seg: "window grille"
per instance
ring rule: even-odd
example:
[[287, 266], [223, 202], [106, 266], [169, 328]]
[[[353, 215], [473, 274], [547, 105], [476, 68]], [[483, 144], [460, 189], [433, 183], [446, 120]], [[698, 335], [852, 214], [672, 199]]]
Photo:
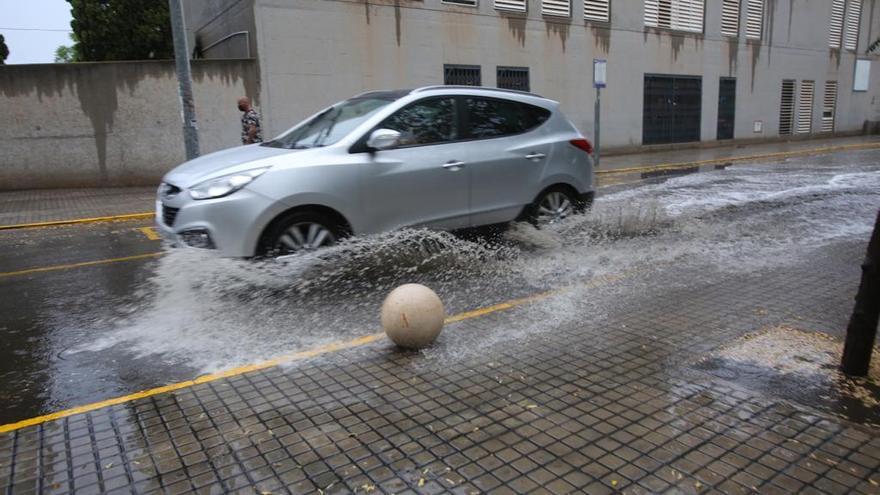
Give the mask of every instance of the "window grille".
[[530, 91], [529, 73], [529, 69], [525, 67], [497, 67], [497, 88], [517, 90], [526, 92]]
[[644, 22], [646, 26], [671, 29], [681, 31], [702, 33], [704, 20], [705, 0], [645, 0], [645, 13]]
[[584, 0], [584, 19], [604, 22], [610, 22], [610, 0]]
[[740, 14], [740, 0], [723, 0], [721, 18], [721, 34], [728, 36], [738, 36], [739, 32]]
[[799, 134], [807, 134], [812, 132], [812, 124], [815, 81], [801, 81], [800, 93], [798, 101], [797, 126], [796, 132]]
[[481, 86], [481, 70], [480, 66], [468, 65], [454, 65], [448, 64], [444, 66], [444, 85], [451, 85]]
[[795, 88], [796, 84], [794, 80], [782, 80], [782, 87], [780, 107], [779, 130], [779, 135], [789, 135], [793, 133], [794, 117], [794, 104]]

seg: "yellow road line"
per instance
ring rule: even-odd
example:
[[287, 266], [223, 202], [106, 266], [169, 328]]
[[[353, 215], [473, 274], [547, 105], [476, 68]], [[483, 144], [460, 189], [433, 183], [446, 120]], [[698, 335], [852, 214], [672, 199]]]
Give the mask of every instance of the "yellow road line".
[[26, 229], [33, 228], [40, 228], [54, 226], [58, 226], [78, 224], [117, 221], [154, 218], [155, 213], [151, 212], [143, 212], [141, 213], [135, 213], [119, 215], [75, 219], [52, 221], [32, 223], [5, 225], [0, 225], [0, 230]]
[[30, 274], [69, 269], [92, 266], [120, 262], [130, 261], [157, 257], [163, 254], [161, 251], [152, 253], [137, 255], [108, 259], [66, 264], [35, 268], [10, 272], [0, 272], [0, 278], [10, 277]]
[[651, 166], [644, 166], [595, 171], [596, 175], [609, 175], [641, 173], [680, 169], [704, 165], [757, 160], [815, 154], [820, 154], [838, 151], [870, 149], [880, 149], [880, 143], [857, 143], [859, 144], [844, 145], [771, 153], [739, 156], [684, 162], [662, 164]]
[[149, 240], [161, 240], [162, 236], [156, 231], [155, 227], [143, 227], [136, 229], [145, 235]]
[[[260, 362], [200, 376], [194, 379], [162, 386], [107, 400], [84, 405], [0, 426], [0, 433], [5, 433], [83, 413], [144, 398], [188, 388], [200, 384], [207, 383], [296, 361], [315, 357], [337, 351], [354, 348], [372, 343], [384, 338], [384, 331], [359, 337], [348, 341], [334, 342], [311, 349], [281, 356]], [[571, 291], [578, 287], [589, 288], [614, 282], [641, 271], [637, 269], [618, 275], [601, 276], [588, 282], [504, 302], [490, 306], [457, 314], [446, 318], [445, 323], [449, 324], [475, 318], [529, 304]]]

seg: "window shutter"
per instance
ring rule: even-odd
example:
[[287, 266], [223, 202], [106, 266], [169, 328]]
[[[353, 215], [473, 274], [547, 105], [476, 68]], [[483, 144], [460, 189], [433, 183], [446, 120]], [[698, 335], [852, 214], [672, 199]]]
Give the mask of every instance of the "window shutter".
[[825, 86], [823, 102], [822, 125], [821, 132], [834, 132], [835, 116], [835, 112], [838, 84], [837, 86], [837, 81], [826, 81]]
[[838, 49], [841, 47], [846, 0], [832, 0], [831, 16], [829, 22], [829, 47]]
[[846, 13], [845, 26], [843, 40], [844, 49], [856, 51], [857, 47], [859, 31], [859, 26], [861, 10], [861, 0], [849, 0]]
[[664, 28], [692, 32], [703, 32], [705, 0], [645, 0], [645, 17], [644, 21], [646, 26]]
[[739, 32], [740, 12], [740, 0], [724, 0], [722, 5], [721, 24], [721, 34], [728, 36], [738, 36]]
[[783, 80], [780, 105], [779, 132], [780, 135], [791, 135], [793, 130], [795, 82], [794, 80]]
[[610, 0], [584, 0], [584, 19], [606, 22], [610, 22]]
[[548, 15], [570, 17], [570, 0], [542, 0], [542, 15]]
[[798, 103], [797, 128], [796, 132], [799, 134], [807, 134], [812, 132], [812, 123], [814, 96], [814, 81], [802, 81]]
[[494, 8], [501, 10], [506, 10], [520, 12], [526, 12], [526, 0], [494, 0]]
[[752, 39], [760, 39], [762, 38], [764, 14], [764, 0], [748, 0], [747, 6], [746, 25], [746, 37]]

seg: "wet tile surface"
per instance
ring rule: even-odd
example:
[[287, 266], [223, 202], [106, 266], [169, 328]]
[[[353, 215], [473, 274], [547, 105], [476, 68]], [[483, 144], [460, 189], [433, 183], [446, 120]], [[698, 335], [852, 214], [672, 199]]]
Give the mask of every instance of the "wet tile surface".
[[[697, 493], [877, 493], [880, 467], [880, 431], [839, 417], [832, 408], [785, 400], [771, 391], [706, 374], [693, 366], [696, 359], [720, 345], [767, 326], [786, 322], [839, 337], [851, 308], [863, 245], [849, 242], [823, 250], [787, 267], [748, 274], [727, 274], [698, 267], [662, 267], [629, 276], [625, 293], [604, 315], [584, 315], [581, 321], [548, 322], [536, 338], [518, 340], [440, 365], [425, 364], [424, 354], [395, 351], [384, 343], [290, 366], [271, 368], [90, 412], [0, 435], [0, 485], [9, 493], [319, 493]], [[508, 325], [529, 317], [530, 307], [521, 307], [449, 326], [448, 335]], [[589, 291], [568, 295], [574, 305]]]

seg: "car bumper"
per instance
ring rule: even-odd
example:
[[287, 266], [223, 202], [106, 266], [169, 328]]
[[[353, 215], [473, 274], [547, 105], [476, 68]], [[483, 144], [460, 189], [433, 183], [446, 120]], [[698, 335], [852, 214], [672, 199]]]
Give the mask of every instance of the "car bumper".
[[156, 200], [156, 219], [157, 229], [172, 246], [208, 249], [217, 250], [222, 256], [237, 257], [249, 257], [255, 254], [260, 235], [269, 221], [285, 209], [278, 202], [247, 189], [243, 189], [225, 197], [207, 200], [195, 200], [189, 197], [187, 191], [183, 191], [173, 198], [164, 198]]

